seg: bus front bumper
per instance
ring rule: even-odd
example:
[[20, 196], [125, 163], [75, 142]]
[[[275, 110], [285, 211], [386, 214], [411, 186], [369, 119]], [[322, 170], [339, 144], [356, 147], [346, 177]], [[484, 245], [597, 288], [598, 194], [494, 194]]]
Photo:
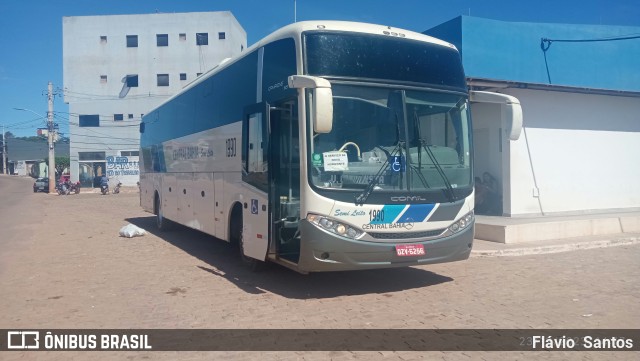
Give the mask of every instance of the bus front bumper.
[[[403, 267], [464, 260], [469, 257], [472, 247], [474, 232], [474, 224], [451, 236], [425, 241], [409, 242], [400, 240], [386, 243], [360, 241], [337, 236], [324, 231], [303, 219], [300, 225], [302, 240], [300, 259], [298, 265], [299, 270], [303, 272], [316, 272], [354, 270]], [[418, 256], [397, 256], [396, 251], [396, 244], [423, 244], [426, 255]]]

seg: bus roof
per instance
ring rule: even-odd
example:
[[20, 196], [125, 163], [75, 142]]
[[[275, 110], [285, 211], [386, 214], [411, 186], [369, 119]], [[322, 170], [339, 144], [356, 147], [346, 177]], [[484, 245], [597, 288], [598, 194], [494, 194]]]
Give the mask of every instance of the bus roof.
[[366, 23], [342, 21], [319, 20], [309, 21], [298, 22], [282, 27], [251, 46], [248, 50], [248, 52], [254, 49], [282, 38], [293, 37], [306, 31], [320, 30], [323, 31], [345, 31], [361, 33], [394, 36], [432, 43], [454, 48], [455, 46], [442, 40], [423, 34], [407, 30], [389, 26]]

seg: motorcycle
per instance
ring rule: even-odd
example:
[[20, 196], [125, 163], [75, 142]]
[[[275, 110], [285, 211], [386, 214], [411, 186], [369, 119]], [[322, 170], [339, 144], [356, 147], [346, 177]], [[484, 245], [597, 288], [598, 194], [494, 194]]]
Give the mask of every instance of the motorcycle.
[[122, 184], [121, 182], [118, 182], [114, 188], [113, 191], [114, 194], [118, 194], [120, 190], [120, 188]]
[[68, 181], [68, 185], [69, 191], [74, 193], [75, 194], [79, 194], [80, 192], [81, 185], [79, 181], [75, 183]]
[[106, 195], [109, 194], [109, 188], [108, 184], [102, 184], [101, 187], [101, 191], [102, 195]]
[[56, 187], [56, 189], [59, 195], [69, 195], [70, 193], [79, 194], [81, 186], [79, 182], [74, 183], [70, 181], [62, 181], [64, 182], [59, 182]]
[[62, 181], [64, 182], [59, 182], [56, 187], [56, 190], [59, 195], [68, 195], [70, 192], [69, 187], [66, 181]]

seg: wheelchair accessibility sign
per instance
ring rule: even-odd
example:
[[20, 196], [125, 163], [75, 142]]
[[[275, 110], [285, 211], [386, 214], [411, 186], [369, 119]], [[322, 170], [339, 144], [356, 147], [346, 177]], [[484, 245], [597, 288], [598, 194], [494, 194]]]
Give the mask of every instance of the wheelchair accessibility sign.
[[404, 157], [402, 156], [389, 156], [389, 165], [391, 172], [397, 173], [406, 171], [406, 161]]

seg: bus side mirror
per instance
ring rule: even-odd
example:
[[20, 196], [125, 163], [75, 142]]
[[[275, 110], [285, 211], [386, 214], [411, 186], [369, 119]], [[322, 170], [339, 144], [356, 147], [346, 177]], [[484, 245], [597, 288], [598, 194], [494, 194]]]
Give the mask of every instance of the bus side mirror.
[[521, 106], [519, 100], [515, 97], [505, 94], [481, 91], [470, 91], [470, 99], [472, 102], [483, 103], [492, 103], [501, 104], [501, 113], [506, 125], [506, 132], [510, 140], [518, 140], [521, 133], [523, 121], [523, 115]]
[[310, 76], [298, 75], [288, 76], [288, 83], [290, 88], [299, 89], [311, 89], [311, 115], [313, 123], [313, 129], [315, 133], [328, 133], [332, 131], [333, 113], [333, 99], [331, 85], [326, 79]]
[[139, 125], [139, 133], [144, 133], [145, 129], [145, 123], [143, 122], [142, 121]]

